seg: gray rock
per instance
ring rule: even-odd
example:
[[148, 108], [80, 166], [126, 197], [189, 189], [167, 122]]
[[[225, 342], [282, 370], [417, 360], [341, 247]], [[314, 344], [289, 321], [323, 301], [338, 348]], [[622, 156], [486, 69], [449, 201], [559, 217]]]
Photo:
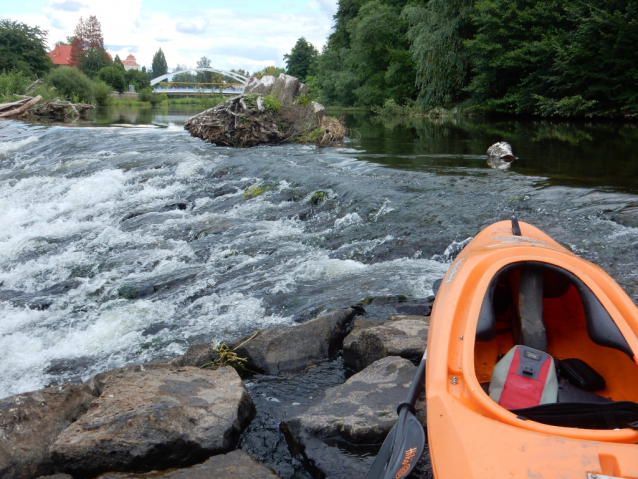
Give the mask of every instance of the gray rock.
[[247, 454], [240, 450], [236, 450], [227, 454], [214, 456], [209, 459], [205, 462], [189, 468], [160, 472], [154, 471], [150, 473], [135, 474], [117, 473], [107, 473], [102, 475], [97, 479], [227, 479], [231, 478], [238, 479], [246, 478], [259, 479], [278, 479], [279, 477], [270, 469], [260, 464]]
[[[316, 116], [319, 122], [322, 120], [325, 114], [325, 110], [326, 110], [324, 106], [318, 103], [313, 101], [311, 105]], [[306, 93], [307, 91], [307, 86], [302, 84], [305, 89]]]
[[[397, 419], [396, 407], [404, 401], [417, 369], [410, 361], [397, 357], [386, 357], [374, 363], [364, 370], [348, 379], [344, 384], [326, 390], [324, 397], [304, 412], [283, 421], [282, 428], [292, 449], [300, 454], [305, 464], [315, 474], [329, 479], [357, 477], [364, 477], [374, 458], [369, 454], [376, 454], [376, 450], [359, 457], [355, 454], [342, 452], [349, 450], [355, 451], [363, 445], [378, 444], [382, 443]], [[422, 399], [416, 405], [418, 418], [425, 421], [425, 405]]]
[[268, 75], [264, 75], [260, 80], [255, 77], [251, 77], [248, 81], [244, 89], [244, 93], [251, 93], [260, 94], [265, 96], [270, 94], [273, 89], [275, 85], [276, 79], [274, 76]]
[[101, 396], [93, 401], [88, 412], [59, 435], [50, 449], [57, 470], [81, 477], [87, 477], [110, 471], [145, 471], [188, 466], [201, 461], [212, 455], [226, 452], [235, 447], [240, 434], [255, 414], [254, 406], [246, 388], [235, 370], [229, 367], [213, 371], [190, 367], [178, 368], [156, 365], [155, 369], [131, 368], [122, 372], [115, 371], [101, 378]]
[[37, 479], [73, 479], [72, 475], [62, 473], [58, 473], [58, 474], [49, 475], [45, 476], [41, 476]]
[[503, 160], [508, 160], [512, 161], [516, 159], [513, 153], [511, 145], [506, 142], [502, 141], [494, 144], [488, 148], [487, 153], [489, 157], [502, 159]]
[[429, 328], [429, 317], [417, 317], [421, 319], [397, 319], [411, 316], [390, 316], [391, 319], [382, 325], [371, 327], [362, 327], [352, 331], [344, 341], [343, 350], [344, 364], [348, 369], [359, 371], [381, 358], [388, 356], [399, 356], [410, 360], [414, 363], [418, 363], [425, 351]]
[[210, 343], [199, 343], [189, 347], [185, 354], [182, 356], [169, 361], [171, 365], [182, 367], [187, 366], [200, 367], [203, 365], [212, 361], [218, 357], [214, 349]]
[[285, 327], [275, 327], [263, 331], [257, 336], [239, 348], [236, 347], [247, 340], [250, 336], [237, 339], [229, 344], [230, 348], [235, 348], [239, 357], [244, 357], [248, 359], [247, 368], [253, 371], [270, 374], [276, 374], [282, 371], [294, 370], [303, 368], [314, 362], [325, 360], [335, 355], [342, 347], [343, 339], [347, 334], [356, 312], [352, 307], [340, 310], [336, 310], [297, 326]]
[[13, 396], [0, 400], [0, 478], [5, 479], [27, 479], [53, 473], [53, 462], [49, 453], [49, 447], [61, 432], [85, 413], [94, 397], [86, 386], [68, 384], [61, 387], [52, 387], [37, 391]]
[[301, 82], [297, 78], [282, 73], [276, 80], [272, 93], [287, 106], [291, 105], [299, 95]]

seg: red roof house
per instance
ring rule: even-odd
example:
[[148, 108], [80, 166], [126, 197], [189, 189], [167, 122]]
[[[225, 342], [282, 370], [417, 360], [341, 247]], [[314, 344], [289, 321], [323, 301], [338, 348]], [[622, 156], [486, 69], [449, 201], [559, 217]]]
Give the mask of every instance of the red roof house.
[[52, 60], [55, 65], [70, 65], [71, 53], [72, 46], [64, 46], [56, 45], [55, 49], [48, 54]]
[[130, 53], [126, 59], [121, 62], [124, 66], [125, 70], [136, 69], [136, 70], [140, 70], [141, 69], [140, 65], [136, 63], [136, 61], [135, 57], [131, 54]]

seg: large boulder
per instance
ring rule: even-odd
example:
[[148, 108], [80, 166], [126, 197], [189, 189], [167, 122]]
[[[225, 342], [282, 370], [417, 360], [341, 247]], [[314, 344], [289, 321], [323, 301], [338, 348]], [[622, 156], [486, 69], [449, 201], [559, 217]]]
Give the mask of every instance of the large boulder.
[[234, 448], [241, 433], [255, 414], [254, 406], [246, 388], [235, 370], [228, 367], [213, 371], [191, 367], [173, 368], [164, 366], [152, 369], [140, 368], [104, 375], [94, 388], [101, 390], [101, 395], [93, 401], [87, 414], [62, 432], [50, 448], [58, 471], [69, 473], [75, 477], [91, 477], [106, 471], [145, 471], [188, 466], [199, 462], [212, 455], [226, 452]]
[[263, 331], [254, 338], [245, 343], [249, 336], [235, 340], [229, 346], [236, 349], [237, 356], [248, 358], [247, 368], [256, 372], [271, 374], [276, 374], [282, 371], [298, 370], [318, 361], [325, 360], [333, 356], [342, 348], [343, 340], [350, 328], [352, 320], [356, 316], [356, 311], [353, 307], [334, 311], [306, 322], [302, 324], [290, 327], [274, 327]]
[[343, 346], [344, 365], [350, 370], [359, 371], [381, 358], [388, 356], [399, 356], [410, 360], [417, 365], [425, 351], [429, 328], [429, 317], [409, 316], [393, 316], [401, 319], [391, 319], [380, 325], [363, 325], [353, 328], [352, 332], [345, 338]]
[[[326, 390], [324, 397], [304, 412], [283, 421], [282, 428], [291, 447], [301, 458], [305, 465], [316, 475], [330, 479], [344, 479], [354, 477], [364, 477], [374, 458], [370, 456], [369, 445], [382, 443], [397, 419], [396, 407], [404, 401], [417, 369], [410, 361], [397, 357], [386, 357], [372, 364], [359, 373], [354, 375], [343, 384]], [[425, 405], [421, 399], [416, 406], [418, 419], [425, 420]], [[357, 457], [356, 451], [359, 447], [366, 453]]]
[[308, 89], [306, 85], [302, 83], [295, 77], [281, 73], [277, 79], [274, 76], [266, 75], [260, 79], [253, 77], [250, 78], [245, 87], [244, 94], [252, 93], [266, 96], [271, 95], [279, 99], [284, 105], [289, 106], [293, 104], [300, 96], [307, 94]]
[[85, 413], [94, 397], [86, 386], [68, 384], [61, 387], [51, 387], [37, 391], [13, 396], [0, 400], [0, 479], [29, 479], [54, 472], [52, 460], [48, 449], [59, 434]]
[[209, 459], [205, 462], [192, 467], [175, 470], [170, 470], [162, 472], [154, 471], [147, 473], [107, 473], [102, 475], [97, 479], [225, 479], [232, 478], [241, 479], [245, 478], [258, 479], [278, 479], [279, 477], [270, 469], [260, 464], [247, 454], [240, 450], [236, 450], [227, 454], [214, 456]]

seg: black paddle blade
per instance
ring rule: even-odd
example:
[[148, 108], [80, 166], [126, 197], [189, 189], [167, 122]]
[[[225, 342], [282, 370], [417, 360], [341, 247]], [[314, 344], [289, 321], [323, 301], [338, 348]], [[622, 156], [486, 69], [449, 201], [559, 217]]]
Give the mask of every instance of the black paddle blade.
[[388, 434], [379, 451], [365, 479], [380, 479], [384, 477], [391, 456], [396, 435], [396, 423]]
[[411, 472], [423, 453], [425, 442], [425, 433], [422, 425], [407, 407], [402, 407], [400, 413], [398, 421], [384, 442], [368, 474], [365, 479], [403, 479]]

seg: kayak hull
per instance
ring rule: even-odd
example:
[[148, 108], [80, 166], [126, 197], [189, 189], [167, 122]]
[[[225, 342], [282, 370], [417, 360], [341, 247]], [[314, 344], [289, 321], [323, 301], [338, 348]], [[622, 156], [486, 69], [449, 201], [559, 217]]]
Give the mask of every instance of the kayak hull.
[[[511, 264], [530, 262], [552, 265], [573, 274], [588, 287], [608, 312], [632, 351], [638, 351], [638, 309], [617, 284], [601, 269], [569, 252], [541, 231], [528, 224], [520, 223], [521, 236], [513, 235], [511, 222], [507, 221], [491, 225], [476, 236], [453, 262], [440, 287], [431, 315], [426, 378], [427, 428], [433, 470], [436, 478], [543, 478], [587, 478], [587, 472], [625, 478], [638, 477], [638, 431], [630, 429], [603, 430], [558, 427], [521, 419], [492, 401], [480, 385], [488, 379], [497, 356], [512, 347], [510, 335], [500, 334], [492, 342], [477, 342], [475, 338], [479, 313], [490, 282], [499, 271]], [[624, 400], [638, 402], [638, 366], [625, 352], [595, 344], [587, 338], [582, 312], [568, 301], [576, 293], [570, 290], [561, 300], [542, 300], [548, 317], [547, 331], [548, 352], [556, 358], [581, 357], [606, 378], [608, 387], [599, 394], [617, 401]], [[563, 318], [571, 319], [562, 325]]]

